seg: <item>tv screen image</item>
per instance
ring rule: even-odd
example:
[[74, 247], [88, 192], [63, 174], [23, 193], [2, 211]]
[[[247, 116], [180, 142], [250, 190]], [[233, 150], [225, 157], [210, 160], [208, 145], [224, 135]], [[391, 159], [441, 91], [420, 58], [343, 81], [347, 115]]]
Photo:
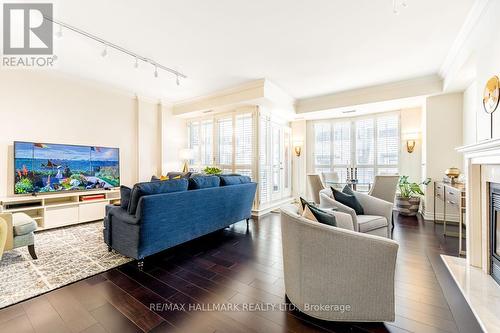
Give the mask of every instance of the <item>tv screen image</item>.
[[100, 189], [106, 189], [120, 186], [119, 149], [102, 147], [26, 142], [14, 142], [14, 149], [14, 194], [22, 194], [85, 190]]

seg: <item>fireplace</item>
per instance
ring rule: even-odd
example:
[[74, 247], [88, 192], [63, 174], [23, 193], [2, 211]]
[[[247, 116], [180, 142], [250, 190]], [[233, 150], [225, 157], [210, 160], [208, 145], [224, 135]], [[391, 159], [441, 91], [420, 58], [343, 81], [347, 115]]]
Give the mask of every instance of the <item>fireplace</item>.
[[490, 275], [494, 278], [496, 282], [500, 284], [500, 184], [496, 183], [490, 183], [490, 251]]

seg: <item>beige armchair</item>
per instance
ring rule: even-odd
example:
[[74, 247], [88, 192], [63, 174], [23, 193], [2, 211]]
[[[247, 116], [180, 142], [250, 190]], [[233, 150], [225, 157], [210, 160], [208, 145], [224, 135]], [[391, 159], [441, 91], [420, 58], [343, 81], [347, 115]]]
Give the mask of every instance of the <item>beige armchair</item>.
[[36, 230], [37, 226], [36, 222], [30, 217], [23, 213], [8, 214], [0, 214], [0, 259], [2, 258], [4, 251], [12, 250], [12, 249], [20, 247], [27, 246], [30, 254], [33, 259], [37, 259], [34, 244], [34, 231]]
[[296, 206], [289, 205], [281, 208], [281, 224], [285, 289], [287, 297], [299, 310], [308, 315], [322, 320], [339, 321], [371, 321], [376, 322], [395, 321], [395, 269], [398, 245], [395, 241], [381, 237], [374, 236], [310, 221], [298, 215]]
[[324, 189], [325, 189], [325, 187], [319, 175], [317, 174], [308, 174], [307, 177], [310, 192], [315, 203], [319, 204], [320, 202], [319, 192]]
[[356, 197], [364, 209], [365, 215], [356, 215], [356, 212], [351, 208], [335, 200], [330, 188], [327, 188], [320, 191], [320, 207], [325, 208], [336, 208], [338, 211], [350, 214], [352, 218], [355, 231], [385, 237], [391, 238], [391, 230], [388, 226], [392, 219], [393, 203], [388, 202], [371, 196], [370, 195], [354, 191]]
[[375, 178], [374, 183], [370, 190], [368, 194], [377, 198], [393, 203], [395, 198], [396, 190], [397, 185], [400, 177], [397, 175], [376, 175]]

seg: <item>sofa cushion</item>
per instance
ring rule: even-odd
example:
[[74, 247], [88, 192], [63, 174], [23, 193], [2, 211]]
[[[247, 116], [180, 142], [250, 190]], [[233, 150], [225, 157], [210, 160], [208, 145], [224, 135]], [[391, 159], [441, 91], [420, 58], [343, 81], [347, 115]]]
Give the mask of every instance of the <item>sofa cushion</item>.
[[14, 234], [14, 236], [19, 236], [28, 234], [36, 230], [37, 229], [37, 225], [35, 221], [31, 217], [24, 213], [15, 213], [13, 214], [12, 215], [12, 222]]
[[355, 210], [357, 216], [358, 215], [362, 215], [364, 214], [364, 210], [355, 195], [349, 194], [344, 193], [339, 191], [333, 187], [331, 187], [332, 193], [335, 200]]
[[188, 189], [191, 190], [207, 188], [215, 187], [219, 187], [220, 183], [220, 178], [216, 176], [195, 176], [197, 177], [193, 177], [189, 178], [189, 185]]
[[126, 186], [123, 186], [123, 184], [120, 188], [120, 205], [123, 209], [127, 210], [129, 205], [131, 193], [132, 189]]
[[358, 226], [360, 232], [364, 233], [377, 229], [384, 227], [387, 227], [388, 223], [386, 218], [381, 216], [369, 215], [361, 215], [357, 217]]
[[133, 189], [132, 189], [130, 201], [127, 212], [132, 215], [135, 215], [137, 208], [139, 200], [142, 196], [149, 195], [174, 192], [185, 191], [188, 189], [188, 180], [184, 178], [180, 179], [164, 181], [148, 182], [135, 184]]
[[250, 183], [251, 181], [250, 177], [246, 176], [226, 175], [219, 175], [220, 181], [220, 186], [227, 186], [241, 184]]

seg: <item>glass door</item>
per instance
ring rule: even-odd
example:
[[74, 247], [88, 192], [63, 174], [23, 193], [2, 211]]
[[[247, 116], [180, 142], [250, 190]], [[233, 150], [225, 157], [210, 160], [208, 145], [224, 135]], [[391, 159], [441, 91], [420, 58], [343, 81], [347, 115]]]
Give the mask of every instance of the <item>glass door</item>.
[[272, 200], [277, 200], [282, 198], [282, 172], [283, 168], [282, 153], [282, 131], [281, 126], [272, 123], [271, 128], [271, 145], [272, 179]]

